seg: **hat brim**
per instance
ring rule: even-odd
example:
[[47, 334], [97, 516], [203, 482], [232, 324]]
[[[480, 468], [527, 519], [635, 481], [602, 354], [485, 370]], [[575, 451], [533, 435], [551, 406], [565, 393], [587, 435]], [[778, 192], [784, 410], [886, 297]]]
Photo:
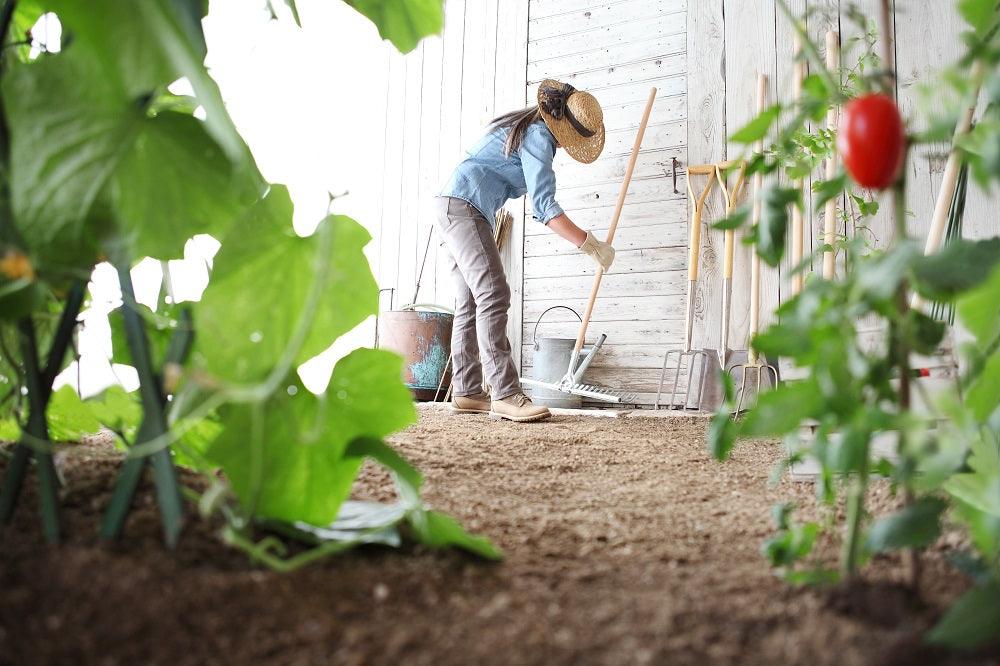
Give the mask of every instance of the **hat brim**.
[[540, 90], [546, 86], [553, 87], [562, 86], [559, 82], [548, 79], [540, 83], [538, 92], [539, 111], [543, 120], [555, 137], [560, 146], [564, 148], [571, 158], [579, 162], [587, 164], [594, 162], [600, 156], [605, 144], [605, 128], [603, 122], [593, 136], [589, 137], [581, 136], [566, 119], [555, 119], [542, 108], [540, 96]]

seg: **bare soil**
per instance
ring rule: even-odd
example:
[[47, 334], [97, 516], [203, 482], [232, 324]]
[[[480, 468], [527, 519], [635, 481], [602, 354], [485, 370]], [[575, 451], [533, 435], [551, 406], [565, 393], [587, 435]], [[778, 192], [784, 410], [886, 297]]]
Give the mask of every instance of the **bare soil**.
[[[212, 525], [192, 517], [177, 553], [164, 549], [148, 484], [121, 542], [108, 547], [95, 537], [120, 458], [106, 441], [71, 446], [60, 457], [66, 542], [53, 548], [42, 543], [31, 482], [13, 524], [3, 532], [0, 547], [0, 664], [76, 663], [309, 663], [660, 664], [773, 663], [851, 664], [995, 662], [995, 653], [953, 655], [924, 647], [920, 636], [967, 584], [943, 559], [955, 540], [946, 538], [924, 556], [924, 582], [918, 599], [901, 585], [903, 573], [898, 557], [880, 557], [868, 565], [862, 584], [821, 589], [793, 589], [772, 575], [758, 549], [771, 530], [770, 506], [793, 498], [807, 515], [817, 516], [811, 484], [784, 482], [773, 488], [767, 481], [780, 452], [777, 442], [742, 442], [728, 464], [711, 461], [704, 444], [706, 420], [559, 416], [540, 424], [517, 425], [425, 408], [418, 423], [392, 442], [426, 474], [426, 500], [491, 538], [507, 553], [504, 562], [490, 565], [454, 551], [364, 548], [291, 574], [264, 571], [218, 541]], [[389, 498], [392, 491], [388, 475], [366, 466], [355, 493], [362, 498]], [[885, 511], [894, 503], [886, 488], [876, 488], [872, 506]], [[835, 544], [823, 542], [820, 556], [835, 560]]]

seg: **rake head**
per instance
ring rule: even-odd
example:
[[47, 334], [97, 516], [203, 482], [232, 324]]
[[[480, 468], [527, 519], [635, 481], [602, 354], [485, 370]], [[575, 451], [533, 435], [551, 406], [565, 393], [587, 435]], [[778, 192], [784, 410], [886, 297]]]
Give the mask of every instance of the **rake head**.
[[740, 369], [742, 378], [736, 409], [734, 415], [740, 415], [744, 410], [744, 403], [749, 387], [754, 386], [753, 394], [756, 398], [767, 385], [766, 380], [770, 374], [770, 386], [777, 386], [778, 380], [778, 371], [773, 365], [761, 362], [757, 360], [744, 364], [734, 365], [728, 372], [735, 378], [736, 371]]
[[[703, 379], [708, 361], [708, 354], [703, 350], [687, 350], [678, 349], [666, 351], [664, 358], [654, 409], [660, 409], [660, 399], [663, 392], [664, 383], [668, 374], [673, 374], [673, 379], [670, 400], [666, 405], [668, 409], [689, 410], [700, 410], [703, 401], [704, 385]], [[683, 400], [679, 389], [679, 380], [686, 367], [687, 382]], [[695, 372], [697, 366], [699, 372]]]
[[534, 386], [562, 392], [611, 403], [624, 404], [634, 403], [638, 400], [636, 394], [598, 386], [566, 382], [556, 383], [544, 382], [532, 379], [522, 378], [521, 382], [530, 386]]

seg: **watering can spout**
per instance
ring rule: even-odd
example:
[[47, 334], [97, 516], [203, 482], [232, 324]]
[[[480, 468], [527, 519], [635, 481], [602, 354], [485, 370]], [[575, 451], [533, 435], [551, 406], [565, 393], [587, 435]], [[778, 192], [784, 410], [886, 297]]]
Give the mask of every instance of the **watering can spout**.
[[596, 354], [605, 342], [607, 337], [606, 334], [602, 334], [583, 359], [572, 375], [572, 379], [573, 383], [579, 383], [584, 373], [590, 365]]

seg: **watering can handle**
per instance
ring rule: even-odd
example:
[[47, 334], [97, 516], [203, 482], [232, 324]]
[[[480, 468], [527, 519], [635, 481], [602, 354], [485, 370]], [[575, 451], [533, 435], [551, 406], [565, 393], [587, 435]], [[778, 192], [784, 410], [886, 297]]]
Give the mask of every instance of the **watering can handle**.
[[573, 313], [582, 323], [582, 316], [573, 309], [567, 306], [561, 305], [557, 305], [548, 308], [540, 315], [533, 330], [532, 341], [532, 346], [535, 345], [537, 333], [537, 329], [542, 320], [543, 317], [549, 312], [556, 309], [566, 309]]

